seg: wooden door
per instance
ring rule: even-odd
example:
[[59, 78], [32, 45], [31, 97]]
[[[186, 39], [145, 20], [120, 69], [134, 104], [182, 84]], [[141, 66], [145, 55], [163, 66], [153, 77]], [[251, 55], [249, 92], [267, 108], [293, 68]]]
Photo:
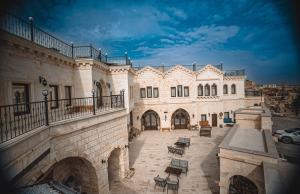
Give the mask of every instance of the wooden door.
[[217, 114], [212, 114], [212, 127], [217, 127]]

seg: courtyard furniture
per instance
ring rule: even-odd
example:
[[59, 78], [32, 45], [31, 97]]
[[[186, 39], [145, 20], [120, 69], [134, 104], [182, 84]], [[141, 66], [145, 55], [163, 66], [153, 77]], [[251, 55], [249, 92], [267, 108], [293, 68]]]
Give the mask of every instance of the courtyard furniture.
[[208, 128], [204, 127], [200, 129], [199, 135], [202, 136], [211, 137], [211, 132], [212, 128], [210, 127], [206, 127]]
[[171, 153], [176, 154], [182, 156], [184, 153], [184, 149], [180, 148], [176, 148], [171, 146], [168, 146], [168, 153]]
[[177, 145], [183, 145], [187, 147], [191, 146], [190, 145], [190, 138], [187, 138], [179, 137], [176, 143], [174, 144]]
[[174, 159], [174, 157], [171, 161], [170, 166], [173, 167], [179, 168], [182, 169], [182, 173], [183, 173], [187, 174], [188, 168], [188, 161], [186, 160]]
[[177, 175], [175, 176], [180, 176], [181, 172], [182, 174], [182, 169], [177, 167], [168, 166], [165, 170], [165, 172], [169, 174], [169, 175], [172, 174]]
[[179, 180], [177, 176], [177, 180], [167, 180], [167, 194], [169, 189], [170, 190], [176, 191], [176, 193], [178, 193], [179, 185]]
[[200, 127], [196, 124], [197, 125], [191, 125], [190, 130], [198, 130], [199, 128]]
[[200, 121], [199, 124], [201, 128], [205, 128], [212, 127], [208, 124], [210, 123], [206, 120], [204, 121]]
[[165, 179], [161, 177], [160, 178], [158, 174], [157, 177], [154, 177], [155, 185], [155, 189], [157, 185], [158, 186], [163, 188], [163, 192], [164, 191], [166, 186], [168, 177]]

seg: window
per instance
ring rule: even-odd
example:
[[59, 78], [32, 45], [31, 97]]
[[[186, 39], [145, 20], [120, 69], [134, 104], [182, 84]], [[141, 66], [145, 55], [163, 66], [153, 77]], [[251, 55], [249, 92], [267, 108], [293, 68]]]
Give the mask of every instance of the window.
[[213, 84], [211, 89], [212, 91], [212, 96], [217, 96], [217, 85], [215, 84]]
[[146, 97], [146, 93], [145, 88], [140, 88], [140, 96], [141, 98], [145, 98]]
[[225, 85], [223, 85], [223, 94], [228, 94], [228, 87], [225, 83]]
[[203, 96], [203, 86], [200, 84], [198, 87], [198, 96]]
[[231, 86], [231, 94], [236, 94], [236, 86], [237, 85], [233, 84]]
[[150, 86], [148, 87], [147, 88], [147, 98], [152, 98], [152, 87]]
[[14, 113], [16, 116], [19, 115], [25, 114], [30, 112], [29, 97], [29, 84], [14, 83], [13, 85], [12, 83], [12, 90], [13, 104], [17, 104], [14, 109]]
[[206, 121], [206, 114], [201, 114], [201, 121]]
[[178, 85], [177, 88], [177, 92], [178, 94], [177, 93], [178, 97], [182, 97], [182, 85]]
[[210, 87], [207, 83], [205, 86], [205, 96], [210, 96]]
[[176, 97], [176, 87], [171, 87], [171, 97]]
[[186, 86], [184, 88], [184, 96], [187, 97], [189, 96], [189, 88], [190, 87]]
[[70, 86], [65, 86], [65, 92], [66, 106], [70, 106], [72, 102], [71, 101], [72, 96], [71, 93], [72, 89], [71, 91], [72, 87]]
[[50, 104], [52, 109], [57, 108], [58, 108], [58, 86], [56, 85], [49, 85], [50, 89], [49, 94], [49, 98]]
[[224, 112], [224, 119], [228, 119], [229, 117], [229, 112]]
[[155, 88], [153, 88], [153, 96], [154, 98], [158, 98], [159, 96], [159, 91], [157, 87]]

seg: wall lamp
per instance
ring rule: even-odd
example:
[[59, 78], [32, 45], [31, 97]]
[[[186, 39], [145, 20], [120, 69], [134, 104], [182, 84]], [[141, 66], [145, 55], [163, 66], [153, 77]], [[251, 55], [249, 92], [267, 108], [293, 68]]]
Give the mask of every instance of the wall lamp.
[[40, 76], [39, 77], [39, 81], [43, 86], [47, 86], [47, 81], [44, 77]]
[[129, 145], [127, 144], [126, 143], [125, 148], [129, 148]]
[[106, 163], [106, 160], [102, 159], [101, 163], [103, 164]]
[[95, 79], [94, 81], [94, 85], [99, 86], [100, 86], [100, 82], [96, 81]]
[[139, 116], [137, 116], [137, 120], [139, 120]]
[[192, 117], [194, 118], [195, 116], [193, 113]]

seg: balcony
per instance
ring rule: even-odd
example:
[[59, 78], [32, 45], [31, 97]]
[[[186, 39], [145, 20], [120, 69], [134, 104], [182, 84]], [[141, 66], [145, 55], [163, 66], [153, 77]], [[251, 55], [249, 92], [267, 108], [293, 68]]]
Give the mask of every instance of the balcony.
[[102, 96], [101, 98], [97, 98], [93, 95], [92, 97], [80, 98], [63, 99], [55, 100], [49, 100], [46, 94], [43, 101], [26, 103], [21, 103], [10, 105], [0, 106], [0, 144], [15, 138], [32, 130], [43, 126], [47, 126], [52, 123], [60, 121], [72, 119], [90, 115], [90, 116], [95, 115], [98, 113], [112, 110], [117, 109], [124, 108], [124, 92], [120, 92], [122, 93], [118, 95]]
[[90, 58], [99, 61], [108, 65], [128, 65], [133, 66], [126, 52], [123, 56], [109, 56], [100, 49], [95, 49], [92, 45], [84, 46], [74, 46], [73, 42], [72, 44], [67, 43], [35, 26], [34, 27], [33, 18], [30, 17], [28, 22], [16, 16], [6, 13], [0, 12], [0, 30], [18, 37], [32, 42], [40, 46], [42, 46], [67, 57], [75, 59], [86, 58]]

